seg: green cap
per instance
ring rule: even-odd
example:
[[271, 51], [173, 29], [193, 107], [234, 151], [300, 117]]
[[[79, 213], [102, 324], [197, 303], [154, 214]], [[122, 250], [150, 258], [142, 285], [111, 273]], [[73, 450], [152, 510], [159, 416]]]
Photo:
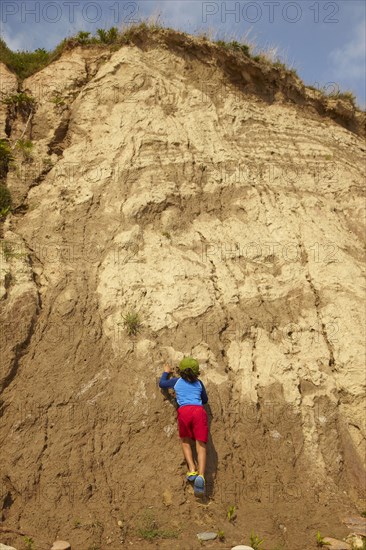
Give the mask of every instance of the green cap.
[[197, 360], [191, 357], [185, 357], [180, 361], [179, 366], [179, 370], [182, 371], [187, 369], [191, 369], [194, 374], [198, 375], [199, 373], [199, 364]]

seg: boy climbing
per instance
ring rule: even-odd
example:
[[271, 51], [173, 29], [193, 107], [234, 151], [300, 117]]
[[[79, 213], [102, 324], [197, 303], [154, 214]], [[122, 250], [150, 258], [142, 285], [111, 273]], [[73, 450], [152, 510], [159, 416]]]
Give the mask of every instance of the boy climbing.
[[[179, 435], [181, 439], [183, 453], [189, 470], [186, 476], [187, 480], [194, 482], [194, 492], [196, 496], [202, 496], [205, 491], [206, 446], [208, 438], [208, 425], [207, 414], [203, 406], [208, 400], [206, 390], [202, 382], [198, 379], [199, 373], [199, 365], [198, 361], [190, 357], [185, 357], [180, 361], [178, 369], [180, 377], [168, 378], [172, 372], [172, 368], [166, 364], [158, 386], [163, 389], [174, 389], [178, 406], [177, 415]], [[191, 444], [192, 439], [196, 442], [196, 446], [198, 461], [198, 472], [193, 459]]]

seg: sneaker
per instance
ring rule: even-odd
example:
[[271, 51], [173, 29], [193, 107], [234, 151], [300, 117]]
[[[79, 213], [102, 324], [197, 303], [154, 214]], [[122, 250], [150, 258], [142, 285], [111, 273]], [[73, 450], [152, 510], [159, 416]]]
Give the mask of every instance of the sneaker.
[[197, 477], [198, 473], [197, 471], [191, 471], [193, 472], [188, 472], [186, 475], [186, 477], [187, 481], [191, 481], [191, 482], [195, 481], [196, 477]]
[[205, 491], [205, 480], [204, 476], [198, 474], [194, 482], [194, 492], [195, 496], [203, 496]]

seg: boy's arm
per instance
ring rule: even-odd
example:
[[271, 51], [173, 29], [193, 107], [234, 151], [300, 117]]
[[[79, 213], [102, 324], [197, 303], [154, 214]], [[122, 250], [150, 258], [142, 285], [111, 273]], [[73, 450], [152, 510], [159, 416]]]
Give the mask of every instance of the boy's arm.
[[202, 385], [202, 390], [201, 394], [202, 404], [206, 404], [208, 402], [208, 398], [206, 390], [204, 385], [200, 379], [201, 387]]
[[161, 377], [159, 383], [159, 387], [163, 389], [175, 388], [174, 387], [178, 379], [179, 378], [175, 377], [168, 379], [170, 373], [168, 372], [164, 372]]

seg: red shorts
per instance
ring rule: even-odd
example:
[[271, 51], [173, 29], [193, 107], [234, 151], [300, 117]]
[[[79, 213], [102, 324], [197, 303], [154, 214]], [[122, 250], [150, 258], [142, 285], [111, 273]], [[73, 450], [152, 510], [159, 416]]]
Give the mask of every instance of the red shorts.
[[207, 443], [208, 439], [208, 423], [207, 414], [203, 406], [195, 405], [185, 405], [178, 408], [177, 415], [178, 413], [177, 421], [178, 419], [179, 438], [189, 438]]

